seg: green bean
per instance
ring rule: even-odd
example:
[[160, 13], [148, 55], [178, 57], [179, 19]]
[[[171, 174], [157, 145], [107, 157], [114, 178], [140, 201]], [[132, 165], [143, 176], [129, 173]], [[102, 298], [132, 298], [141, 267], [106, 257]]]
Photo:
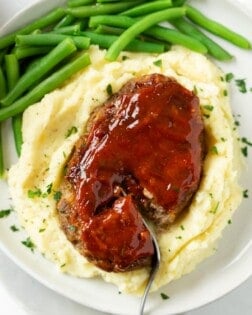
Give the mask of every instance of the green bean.
[[111, 26], [101, 24], [95, 29], [95, 33], [100, 34], [118, 35], [121, 35], [124, 31], [124, 29], [122, 28], [111, 27]]
[[[3, 151], [4, 151], [3, 149], [2, 132], [2, 127], [0, 122], [0, 178], [3, 178], [3, 176], [5, 172], [4, 162]], [[4, 75], [1, 65], [0, 68], [0, 99], [4, 97], [5, 97], [7, 91], [5, 78]]]
[[144, 17], [139, 21], [138, 21], [129, 28], [119, 37], [117, 41], [112, 44], [108, 50], [106, 55], [106, 59], [112, 61], [116, 59], [121, 51], [126, 47], [128, 43], [138, 35], [143, 32], [147, 29], [156, 24], [165, 20], [174, 19], [182, 16], [186, 13], [184, 8], [174, 8], [172, 9], [168, 9], [164, 10], [148, 15]]
[[67, 38], [71, 38], [78, 49], [86, 49], [88, 48], [90, 43], [88, 39], [80, 36], [72, 36], [60, 34], [48, 33], [43, 33], [45, 34], [31, 35], [17, 35], [16, 40], [17, 45], [21, 45], [42, 46], [50, 46], [50, 45], [54, 46], [60, 43], [65, 39]]
[[[128, 44], [125, 48], [126, 51], [142, 52], [155, 53], [161, 53], [165, 51], [165, 47], [163, 44], [150, 42], [145, 41], [145, 42], [138, 40], [134, 40]], [[96, 44], [103, 48], [109, 48], [118, 38], [118, 36], [110, 35], [104, 35], [98, 34], [94, 32], [83, 32], [83, 36], [84, 35], [90, 38], [92, 44]]]
[[155, 1], [147, 3], [142, 4], [138, 6], [136, 6], [128, 10], [121, 13], [119, 14], [132, 17], [136, 17], [139, 16], [144, 15], [165, 9], [170, 8], [173, 6], [173, 1], [171, 0], [158, 0], [160, 1]]
[[6, 73], [7, 81], [8, 91], [10, 91], [14, 88], [19, 77], [19, 64], [15, 54], [7, 54], [9, 55], [5, 55], [5, 61]]
[[54, 28], [55, 29], [62, 27], [68, 26], [72, 24], [76, 21], [76, 18], [71, 15], [65, 15], [58, 23]]
[[32, 32], [30, 33], [34, 35], [38, 34], [42, 34], [42, 33], [41, 29], [37, 29]]
[[15, 86], [1, 102], [3, 106], [9, 106], [19, 97], [26, 91], [36, 82], [40, 79], [64, 59], [75, 51], [77, 50], [73, 42], [70, 38], [67, 38], [57, 46], [47, 55], [40, 59], [40, 61], [32, 68], [22, 76]]
[[59, 70], [43, 81], [27, 94], [8, 107], [0, 108], [0, 121], [3, 121], [9, 118], [22, 112], [29, 106], [41, 100], [44, 95], [52, 91], [57, 88], [65, 81], [71, 77], [71, 76], [90, 64], [90, 58], [87, 53], [83, 53], [78, 57], [69, 63]]
[[5, 96], [7, 92], [7, 88], [5, 76], [3, 70], [1, 66], [0, 67], [0, 100], [5, 97]]
[[4, 49], [0, 51], [0, 66], [1, 66], [4, 60], [5, 55], [7, 54], [7, 49]]
[[230, 42], [239, 47], [246, 49], [250, 49], [252, 48], [251, 44], [246, 38], [239, 34], [231, 30], [225, 26], [215, 21], [210, 19], [204, 15], [199, 11], [191, 6], [187, 5], [186, 8], [186, 15], [189, 19], [203, 28], [216, 35]]
[[0, 123], [0, 178], [3, 178], [5, 171], [4, 165], [3, 150], [2, 134], [2, 130], [1, 125]]
[[[123, 2], [132, 1], [132, 2], [136, 0], [98, 0], [95, 2], [100, 3], [104, 3], [119, 2]], [[149, 1], [151, 0], [146, 0]]]
[[79, 18], [83, 18], [92, 16], [96, 15], [105, 14], [119, 13], [138, 4], [143, 3], [143, 1], [141, 0], [137, 0], [139, 1], [131, 2], [113, 3], [103, 4], [99, 4], [88, 6], [84, 6], [73, 8], [69, 8], [65, 11], [69, 14]]
[[67, 5], [69, 7], [77, 7], [86, 5], [93, 4], [97, 1], [93, 0], [68, 0]]
[[[19, 64], [15, 55], [11, 54], [12, 55], [7, 55], [5, 56], [6, 62], [6, 67], [7, 79], [9, 82], [8, 86], [9, 92], [13, 90], [13, 89], [16, 85], [19, 79]], [[15, 145], [18, 156], [20, 156], [22, 143], [22, 133], [21, 129], [22, 125], [22, 115], [20, 114], [18, 115], [13, 117], [12, 120], [12, 128], [14, 136]]]
[[49, 52], [54, 48], [50, 46], [37, 47], [29, 46], [19, 46], [14, 49], [14, 51], [13, 51], [17, 58], [18, 59], [23, 59], [28, 57], [32, 57], [37, 55], [41, 55], [45, 54]]
[[158, 26], [154, 26], [146, 31], [146, 34], [160, 40], [166, 41], [169, 43], [183, 46], [193, 51], [200, 52], [198, 53], [206, 54], [207, 52], [207, 48], [199, 41], [198, 40], [177, 31], [173, 29], [169, 29], [165, 27]]
[[179, 6], [183, 6], [185, 3], [186, 2], [188, 1], [186, 0], [172, 0], [173, 4], [174, 7]]
[[118, 2], [122, 2], [131, 1], [135, 1], [133, 0], [98, 0], [95, 2], [99, 3], [103, 3]]
[[[122, 28], [117, 28], [104, 25], [101, 24], [93, 31], [98, 34], [111, 35], [121, 35], [124, 31], [124, 29]], [[165, 49], [163, 50], [167, 51], [170, 50], [171, 46], [171, 44], [166, 41], [156, 39], [147, 35], [144, 32], [144, 35], [141, 35], [136, 38], [136, 39], [140, 39], [141, 42], [146, 42], [159, 44], [163, 45]], [[144, 49], [143, 52], [146, 52]], [[140, 50], [139, 52], [141, 52]]]
[[130, 17], [119, 15], [114, 16], [110, 15], [96, 15], [98, 16], [94, 16], [90, 17], [89, 22], [89, 27], [91, 28], [95, 28], [102, 24], [117, 27], [122, 28], [126, 28], [131, 27], [137, 21]]
[[22, 131], [22, 113], [21, 113], [19, 114], [18, 114], [13, 117], [12, 118], [12, 127], [14, 138], [16, 151], [19, 157], [21, 154], [21, 150], [23, 142]]
[[185, 19], [181, 18], [176, 20], [171, 21], [171, 24], [175, 26], [178, 30], [198, 40], [204, 44], [207, 48], [210, 55], [218, 60], [223, 60], [221, 61], [229, 60], [233, 58], [233, 56], [219, 45], [210, 38], [208, 37], [196, 27], [192, 24], [188, 22]]
[[55, 29], [51, 32], [55, 33], [60, 34], [76, 36], [81, 34], [80, 33], [81, 29], [80, 24], [74, 24], [76, 25], [67, 26]]
[[[182, 45], [188, 48], [201, 53], [207, 53], [207, 48], [199, 41], [195, 39], [190, 37], [173, 30], [159, 26], [153, 26], [145, 31], [143, 34], [154, 37], [159, 40], [164, 41], [169, 43]], [[119, 15], [114, 17], [107, 15], [100, 16], [95, 16], [90, 18], [89, 25], [90, 27], [94, 27], [106, 24], [116, 27], [123, 28], [128, 28], [135, 24], [136, 20], [126, 16]]]
[[7, 47], [15, 43], [15, 39], [16, 35], [23, 34], [28, 34], [37, 29], [44, 28], [53, 24], [60, 20], [65, 14], [65, 10], [62, 8], [57, 8], [46, 15], [37, 20], [23, 28], [19, 30], [8, 35], [4, 36], [0, 39], [0, 49]]

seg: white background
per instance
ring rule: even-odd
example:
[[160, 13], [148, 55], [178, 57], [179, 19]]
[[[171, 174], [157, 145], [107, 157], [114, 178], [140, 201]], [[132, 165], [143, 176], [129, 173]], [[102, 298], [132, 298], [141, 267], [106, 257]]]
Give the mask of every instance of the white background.
[[[6, 315], [55, 315], [88, 315], [101, 315], [102, 313], [88, 309], [78, 304], [67, 299], [48, 289], [26, 274], [0, 251], [0, 313]], [[251, 296], [252, 288], [252, 279], [249, 279], [247, 282], [223, 298], [201, 309], [186, 313], [186, 315], [209, 315], [216, 314], [236, 315], [240, 314], [244, 315], [248, 315], [252, 314], [252, 300]], [[3, 25], [5, 21], [9, 20], [14, 14], [37, 0], [0, 0], [0, 25]], [[236, 0], [241, 4], [246, 4], [251, 11], [252, 9], [252, 4], [250, 0]]]

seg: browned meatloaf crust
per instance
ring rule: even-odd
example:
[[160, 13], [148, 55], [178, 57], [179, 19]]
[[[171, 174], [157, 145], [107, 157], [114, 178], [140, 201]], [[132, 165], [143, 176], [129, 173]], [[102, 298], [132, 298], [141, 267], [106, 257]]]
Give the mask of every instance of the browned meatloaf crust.
[[148, 218], [159, 228], [164, 228], [173, 222], [181, 211], [186, 208], [198, 187], [201, 175], [204, 146], [203, 141], [204, 130], [198, 97], [192, 92], [187, 90], [173, 79], [159, 74], [151, 74], [129, 81], [119, 92], [111, 97], [91, 115], [86, 133], [82, 136], [76, 144], [72, 155], [66, 166], [66, 173], [61, 185], [62, 197], [57, 206], [61, 226], [70, 242], [71, 241], [81, 254], [101, 268], [108, 271], [125, 271], [150, 264], [154, 250], [150, 234], [143, 224], [142, 215]]

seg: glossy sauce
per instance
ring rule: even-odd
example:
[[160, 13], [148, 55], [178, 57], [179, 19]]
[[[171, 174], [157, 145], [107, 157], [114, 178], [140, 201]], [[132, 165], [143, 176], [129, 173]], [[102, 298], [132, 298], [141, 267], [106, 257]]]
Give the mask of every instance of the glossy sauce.
[[76, 210], [83, 223], [82, 238], [87, 250], [87, 256], [96, 260], [103, 269], [110, 270], [110, 266], [106, 266], [98, 261], [108, 261], [115, 267], [111, 270], [120, 271], [131, 269], [141, 261], [153, 255], [154, 250], [150, 235], [143, 224], [140, 213], [149, 215], [147, 208], [153, 207], [153, 203], [163, 209], [164, 215], [174, 212], [177, 206], [187, 200], [187, 194], [197, 189], [201, 174], [202, 155], [201, 144], [201, 138], [203, 127], [198, 98], [192, 93], [170, 78], [156, 74], [132, 83], [108, 101], [102, 113], [93, 124], [82, 152], [77, 173], [76, 168], [72, 168], [69, 178], [74, 184], [76, 192]]

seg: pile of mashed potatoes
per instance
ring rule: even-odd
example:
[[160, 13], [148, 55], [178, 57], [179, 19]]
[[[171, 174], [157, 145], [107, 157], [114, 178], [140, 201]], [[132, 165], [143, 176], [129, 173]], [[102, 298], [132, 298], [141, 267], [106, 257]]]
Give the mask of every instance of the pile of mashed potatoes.
[[59, 224], [56, 207], [56, 200], [59, 196], [58, 188], [64, 172], [64, 167], [76, 141], [84, 131], [90, 113], [108, 98], [107, 87], [111, 83], [113, 92], [117, 92], [130, 78], [146, 74], [159, 73], [173, 77], [184, 86], [198, 94], [205, 124], [207, 152], [203, 167], [203, 174], [200, 186], [188, 210], [165, 232], [158, 237], [161, 251], [161, 266], [152, 288], [154, 290], [193, 270], [198, 263], [213, 253], [216, 248], [216, 242], [241, 200], [241, 189], [237, 183], [240, 161], [240, 151], [237, 145], [233, 119], [230, 108], [226, 82], [223, 78], [223, 73], [204, 56], [180, 47], [174, 47], [171, 51], [158, 55], [122, 53], [117, 62], [107, 62], [104, 57], [105, 51], [100, 50], [95, 46], [91, 46], [90, 53], [92, 64], [76, 75], [62, 87], [45, 96], [42, 101], [26, 110], [24, 114], [23, 127], [24, 142], [20, 159], [9, 171], [9, 184], [14, 206], [24, 227], [39, 251], [56, 264], [61, 271], [80, 277], [90, 277], [101, 276], [105, 281], [116, 284], [120, 291], [137, 294], [143, 290], [149, 275], [149, 268], [122, 273], [109, 273], [97, 268], [80, 254], [67, 239]]

